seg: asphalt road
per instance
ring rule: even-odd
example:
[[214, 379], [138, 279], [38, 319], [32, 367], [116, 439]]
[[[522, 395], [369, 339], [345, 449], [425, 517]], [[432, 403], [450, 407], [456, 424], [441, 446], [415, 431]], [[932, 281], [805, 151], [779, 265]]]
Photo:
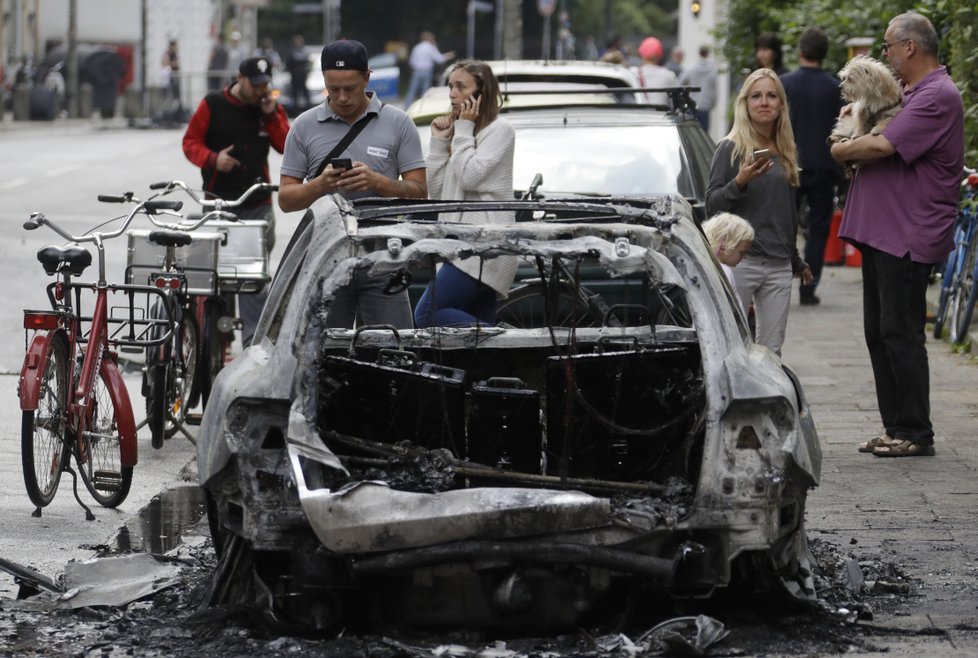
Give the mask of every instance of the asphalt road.
[[[63, 241], [46, 227], [30, 232], [21, 227], [32, 211], [40, 211], [77, 235], [124, 211], [124, 206], [99, 203], [96, 195], [131, 191], [143, 199], [149, 195], [149, 183], [175, 179], [198, 185], [200, 172], [184, 158], [181, 147], [182, 130], [129, 130], [120, 123], [14, 123], [8, 120], [0, 124], [0, 225], [5, 226], [0, 244], [0, 278], [5, 302], [0, 309], [0, 440], [0, 557], [33, 567], [51, 578], [61, 573], [68, 560], [86, 559], [93, 554], [92, 546], [112, 544], [119, 528], [131, 521], [154, 496], [172, 487], [196, 484], [195, 447], [180, 434], [167, 442], [161, 451], [152, 449], [147, 428], [138, 432], [139, 458], [130, 495], [117, 510], [98, 507], [79, 482], [81, 498], [94, 509], [96, 521], [85, 521], [83, 511], [71, 494], [71, 478], [65, 474], [54, 502], [37, 518], [31, 516], [34, 509], [24, 490], [21, 462], [21, 415], [17, 395], [17, 383], [25, 348], [22, 308], [48, 308], [44, 288], [50, 280], [35, 258], [39, 247]], [[106, 244], [108, 280], [123, 281], [127, 247], [124, 235]], [[130, 367], [125, 375], [137, 423], [146, 418], [138, 370]], [[278, 244], [285, 245], [300, 215], [279, 213]], [[16, 596], [17, 587], [7, 575], [0, 572], [0, 597]], [[280, 155], [274, 154], [271, 165], [276, 181]], [[138, 217], [133, 228], [150, 228], [148, 220]]]

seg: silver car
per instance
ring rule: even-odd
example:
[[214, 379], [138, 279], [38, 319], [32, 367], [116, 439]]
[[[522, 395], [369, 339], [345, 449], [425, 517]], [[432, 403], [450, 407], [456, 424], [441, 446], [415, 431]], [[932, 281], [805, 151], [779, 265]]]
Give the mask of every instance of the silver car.
[[[822, 454], [800, 382], [772, 352], [751, 342], [746, 324], [686, 200], [674, 194], [641, 199], [486, 202], [321, 199], [313, 206], [315, 221], [300, 229], [279, 267], [253, 345], [219, 374], [204, 416], [199, 439], [199, 475], [208, 495], [211, 530], [221, 559], [210, 603], [249, 602], [277, 622], [306, 630], [369, 629], [383, 622], [513, 630], [565, 628], [597, 620], [637, 596], [700, 598], [745, 582], [802, 599], [814, 598], [804, 524], [806, 494], [818, 481]], [[388, 326], [332, 327], [326, 320], [334, 296], [358, 272], [388, 278], [388, 291], [397, 295], [418, 275], [459, 257], [521, 259], [530, 271], [499, 304], [495, 324], [398, 330]], [[516, 223], [486, 225], [439, 222], [439, 214], [512, 210]]]

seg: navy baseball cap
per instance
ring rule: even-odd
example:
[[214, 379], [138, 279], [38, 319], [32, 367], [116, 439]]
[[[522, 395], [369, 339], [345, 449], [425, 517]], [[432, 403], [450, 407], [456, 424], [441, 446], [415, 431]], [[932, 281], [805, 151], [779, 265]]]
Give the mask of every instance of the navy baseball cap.
[[267, 84], [271, 81], [271, 77], [272, 67], [269, 61], [263, 57], [254, 57], [242, 61], [239, 67], [240, 74], [248, 78], [253, 85], [260, 86]]
[[360, 41], [342, 39], [330, 43], [324, 46], [321, 58], [322, 70], [349, 70], [368, 71], [367, 61], [368, 57], [366, 48]]

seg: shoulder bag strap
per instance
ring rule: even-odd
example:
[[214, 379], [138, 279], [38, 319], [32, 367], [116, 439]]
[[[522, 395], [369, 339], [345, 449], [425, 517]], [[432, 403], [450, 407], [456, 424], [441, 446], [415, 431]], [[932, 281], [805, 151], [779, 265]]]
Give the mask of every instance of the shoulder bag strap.
[[320, 176], [325, 169], [330, 160], [341, 154], [374, 117], [380, 113], [375, 114], [367, 114], [350, 127], [348, 131], [344, 136], [325, 157], [318, 167], [314, 178]]

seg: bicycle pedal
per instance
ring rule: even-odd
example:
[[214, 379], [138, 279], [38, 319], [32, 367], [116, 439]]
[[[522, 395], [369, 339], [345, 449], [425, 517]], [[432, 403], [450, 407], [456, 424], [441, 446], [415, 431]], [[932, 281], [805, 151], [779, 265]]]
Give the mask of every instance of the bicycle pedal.
[[184, 419], [184, 424], [192, 426], [200, 426], [202, 419], [202, 413], [187, 413]]
[[122, 486], [122, 479], [121, 474], [115, 472], [103, 471], [94, 471], [93, 484], [94, 488], [103, 491], [119, 491]]

